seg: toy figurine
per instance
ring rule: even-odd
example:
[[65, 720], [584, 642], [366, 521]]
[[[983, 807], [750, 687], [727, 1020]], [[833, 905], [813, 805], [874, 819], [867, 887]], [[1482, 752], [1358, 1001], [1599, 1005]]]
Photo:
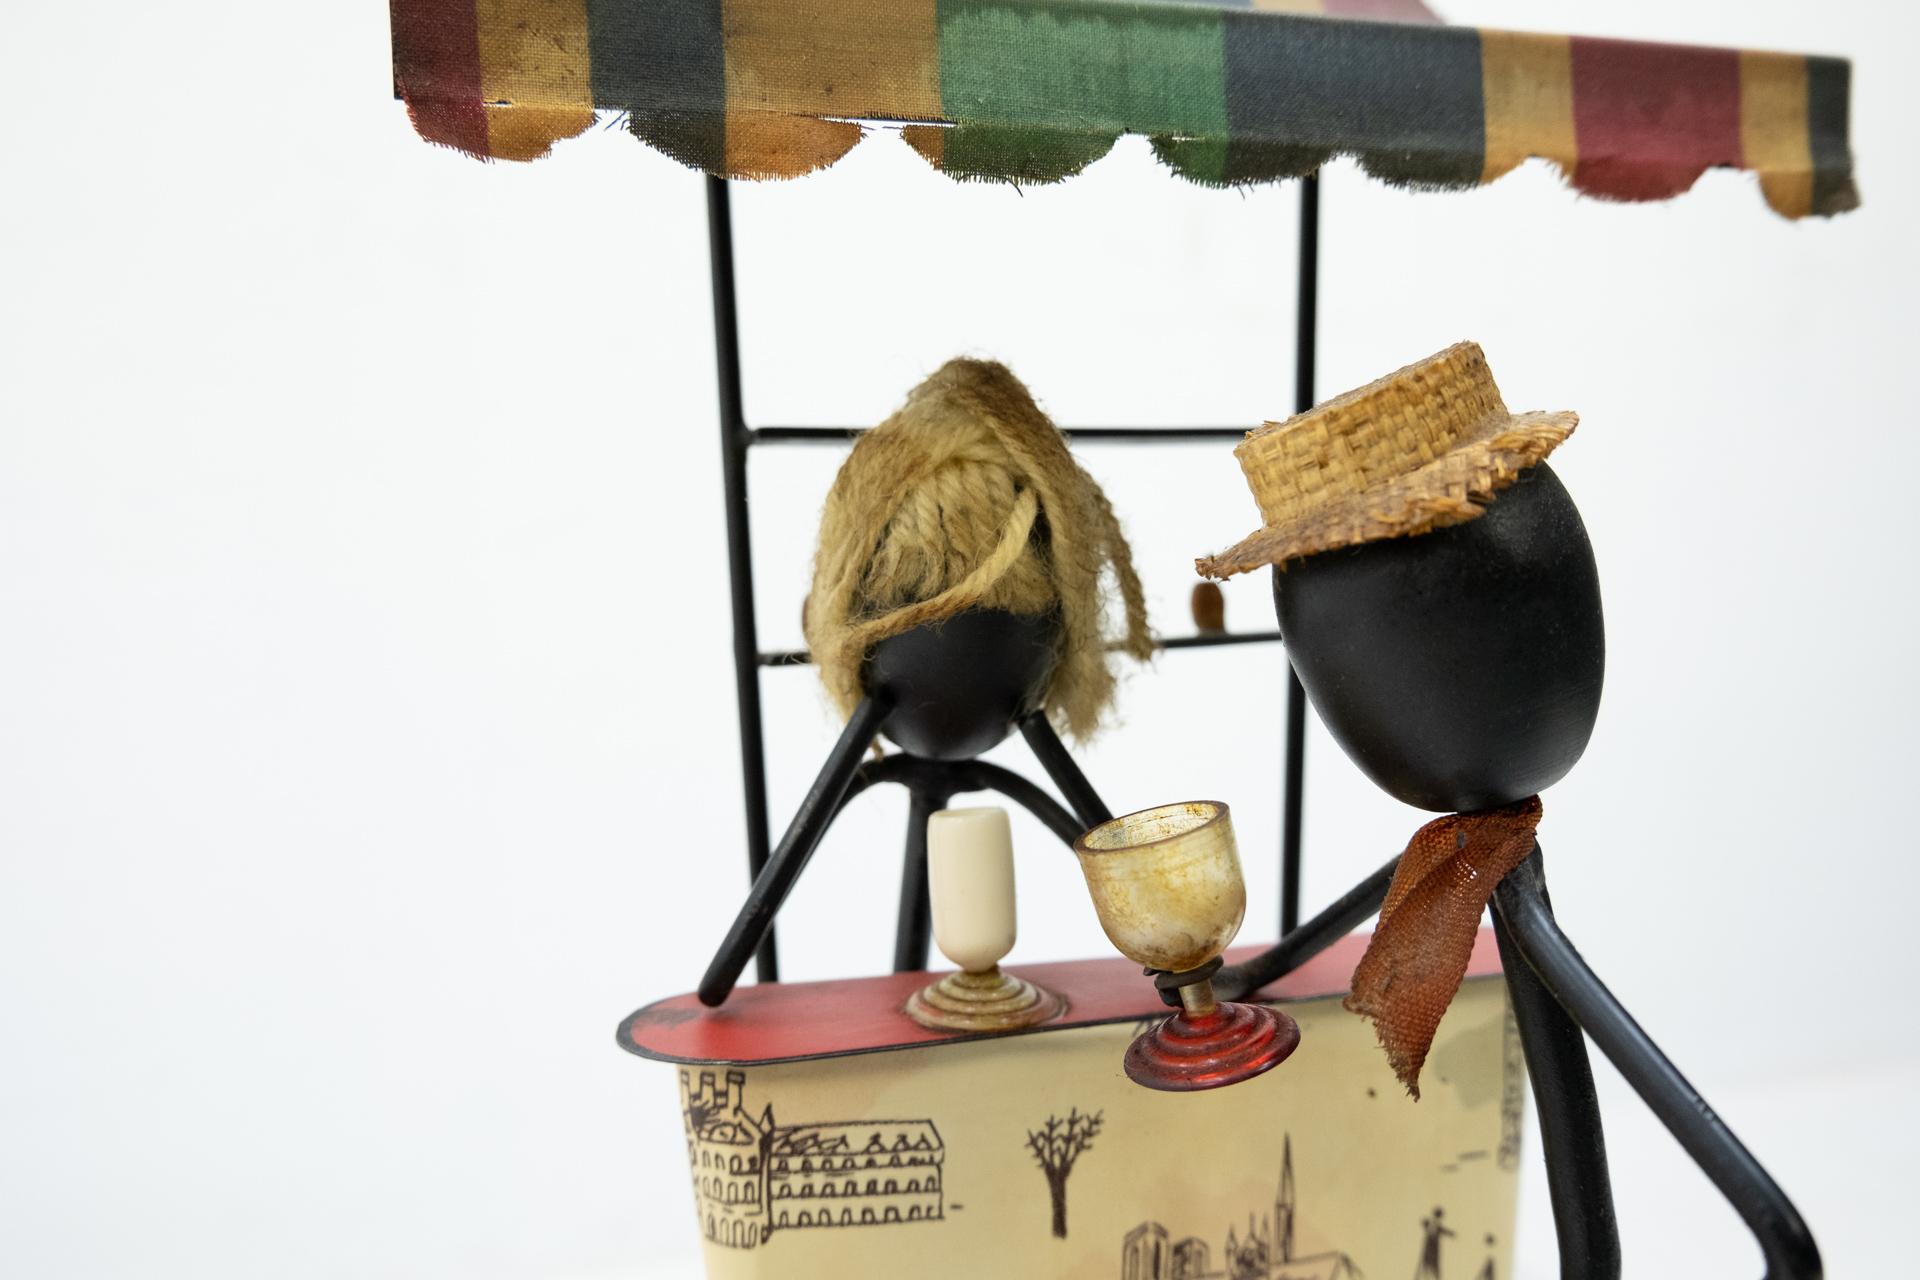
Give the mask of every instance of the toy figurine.
[[1372, 944], [1356, 975], [1348, 1006], [1373, 1020], [1396, 1073], [1416, 1098], [1421, 1065], [1466, 964], [1480, 916], [1496, 884], [1532, 850], [1541, 791], [1565, 775], [1586, 747], [1598, 710], [1605, 662], [1598, 577], [1585, 529], [1567, 492], [1543, 460], [1577, 425], [1574, 413], [1509, 413], [1478, 345], [1464, 343], [1250, 435], [1235, 449], [1265, 521], [1263, 528], [1226, 552], [1197, 561], [1202, 573], [1219, 578], [1271, 564], [1278, 621], [1290, 660], [1332, 735], [1370, 778], [1405, 804], [1453, 814], [1420, 829], [1399, 862]]
[[[1114, 698], [1114, 651], [1144, 659], [1152, 653], [1142, 591], [1125, 537], [1104, 494], [1070, 454], [1064, 438], [1017, 379], [1000, 363], [951, 360], [908, 395], [906, 405], [855, 443], [825, 502], [814, 579], [802, 619], [814, 663], [847, 724], [784, 836], [758, 877], [699, 987], [703, 1001], [721, 1004], [831, 821], [849, 796], [878, 781], [900, 781], [912, 793], [895, 955], [896, 972], [925, 967], [930, 919], [927, 888], [928, 820], [958, 793], [994, 789], [1025, 806], [1067, 843], [1110, 816], [1054, 730], [1085, 740], [1098, 729]], [[1019, 728], [1072, 812], [1019, 775], [977, 759]], [[877, 734], [894, 742], [901, 753], [862, 763]], [[927, 1025], [968, 1029], [934, 1014], [923, 1000], [916, 1015]], [[1118, 594], [1120, 626], [1109, 627], [1108, 597]], [[951, 1003], [962, 984], [956, 979], [940, 995]], [[1025, 1008], [1034, 1017], [1052, 1016], [1040, 1003]]]

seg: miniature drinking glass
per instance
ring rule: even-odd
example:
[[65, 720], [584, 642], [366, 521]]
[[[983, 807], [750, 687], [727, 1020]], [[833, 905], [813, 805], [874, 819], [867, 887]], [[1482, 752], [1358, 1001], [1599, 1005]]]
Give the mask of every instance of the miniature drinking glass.
[[1125, 1057], [1125, 1071], [1135, 1082], [1155, 1089], [1185, 1091], [1224, 1086], [1259, 1075], [1282, 1062], [1299, 1043], [1299, 1026], [1287, 1015], [1265, 1005], [1217, 1002], [1209, 980], [1245, 917], [1245, 892], [1228, 807], [1220, 802], [1196, 801], [1167, 805], [1115, 818], [1088, 831], [1074, 845], [1103, 930], [1122, 955], [1160, 974], [1156, 984], [1177, 989], [1183, 1008], [1134, 1040]]
[[1063, 997], [1000, 969], [999, 963], [1014, 946], [1017, 928], [1015, 886], [1010, 825], [1004, 808], [945, 809], [931, 814], [927, 826], [927, 854], [933, 931], [938, 948], [961, 969], [913, 993], [903, 1011], [928, 1029], [953, 1032], [1005, 1031], [1031, 1026], [1057, 1018], [1066, 1008]]

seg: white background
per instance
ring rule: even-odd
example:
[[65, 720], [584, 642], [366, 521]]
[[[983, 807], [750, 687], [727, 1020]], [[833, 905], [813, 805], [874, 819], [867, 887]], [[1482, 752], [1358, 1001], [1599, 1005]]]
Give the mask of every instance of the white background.
[[[691, 1274], [697, 1258], [670, 1072], [617, 1051], [612, 1028], [630, 1008], [693, 984], [744, 890], [701, 180], [617, 131], [594, 131], [537, 166], [483, 165], [416, 141], [390, 89], [384, 5], [76, 2], [0, 12], [9, 63], [0, 278], [0, 1274], [28, 1277], [566, 1277]], [[1610, 645], [1607, 699], [1585, 762], [1548, 796], [1544, 833], [1560, 914], [1591, 960], [1799, 1201], [1839, 1277], [1910, 1266], [1916, 1120], [1913, 554], [1916, 24], [1906, 5], [1459, 0], [1459, 22], [1852, 54], [1862, 212], [1793, 225], [1768, 212], [1749, 176], [1716, 172], [1673, 203], [1629, 208], [1576, 198], [1538, 164], [1477, 193], [1412, 196], [1335, 165], [1325, 180], [1321, 392], [1338, 391], [1465, 336], [1481, 340], [1514, 408], [1577, 408], [1584, 425], [1553, 463], [1582, 505], [1603, 573]], [[1056, 189], [958, 187], [882, 136], [824, 175], [736, 195], [749, 412], [757, 423], [873, 423], [944, 357], [968, 351], [1007, 359], [1062, 423], [1255, 423], [1291, 409], [1294, 190], [1214, 193], [1174, 180], [1131, 144]], [[1208, 794], [1234, 803], [1255, 903], [1274, 902], [1281, 663], [1274, 649], [1169, 655], [1126, 685], [1123, 729], [1083, 755], [1116, 807]], [[1086, 449], [1129, 527], [1162, 629], [1183, 631], [1191, 558], [1246, 533], [1255, 511], [1224, 448]], [[1630, 1275], [1735, 1274], [1760, 1266], [1731, 1213], [1603, 1069]], [[823, 848], [781, 921], [791, 978], [875, 973], [886, 966], [903, 799], [864, 800]], [[1367, 785], [1316, 727], [1309, 747], [1306, 900], [1315, 907], [1396, 850], [1420, 819]], [[752, 472], [764, 642], [794, 644], [815, 514], [837, 452], [761, 455]], [[1022, 825], [1022, 960], [1107, 953], [1070, 859]], [[789, 812], [835, 729], [809, 673], [765, 676], [774, 809]], [[1553, 1239], [1537, 1181], [1523, 1203], [1522, 1275], [1553, 1275]], [[1269, 623], [1258, 577], [1229, 592], [1234, 625]]]

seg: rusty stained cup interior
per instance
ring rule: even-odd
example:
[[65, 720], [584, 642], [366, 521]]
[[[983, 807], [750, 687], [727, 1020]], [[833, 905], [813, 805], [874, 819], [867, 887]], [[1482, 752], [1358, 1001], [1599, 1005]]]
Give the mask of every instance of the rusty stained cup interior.
[[1103, 930], [1119, 952], [1142, 966], [1177, 973], [1193, 971], [1222, 953], [1238, 932], [1245, 914], [1245, 890], [1228, 806], [1218, 801], [1193, 801], [1164, 805], [1115, 818], [1086, 832], [1074, 846]]

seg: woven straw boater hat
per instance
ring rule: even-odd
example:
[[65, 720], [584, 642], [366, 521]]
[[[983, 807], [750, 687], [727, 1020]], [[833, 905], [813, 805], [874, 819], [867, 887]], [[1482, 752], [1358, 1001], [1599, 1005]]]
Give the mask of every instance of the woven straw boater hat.
[[1508, 413], [1479, 345], [1466, 341], [1281, 423], [1270, 423], [1248, 434], [1235, 451], [1260, 510], [1264, 527], [1223, 553], [1195, 561], [1201, 575], [1218, 579], [1330, 550], [1388, 538], [1416, 535], [1478, 518], [1495, 495], [1566, 439], [1578, 422], [1574, 412]]

